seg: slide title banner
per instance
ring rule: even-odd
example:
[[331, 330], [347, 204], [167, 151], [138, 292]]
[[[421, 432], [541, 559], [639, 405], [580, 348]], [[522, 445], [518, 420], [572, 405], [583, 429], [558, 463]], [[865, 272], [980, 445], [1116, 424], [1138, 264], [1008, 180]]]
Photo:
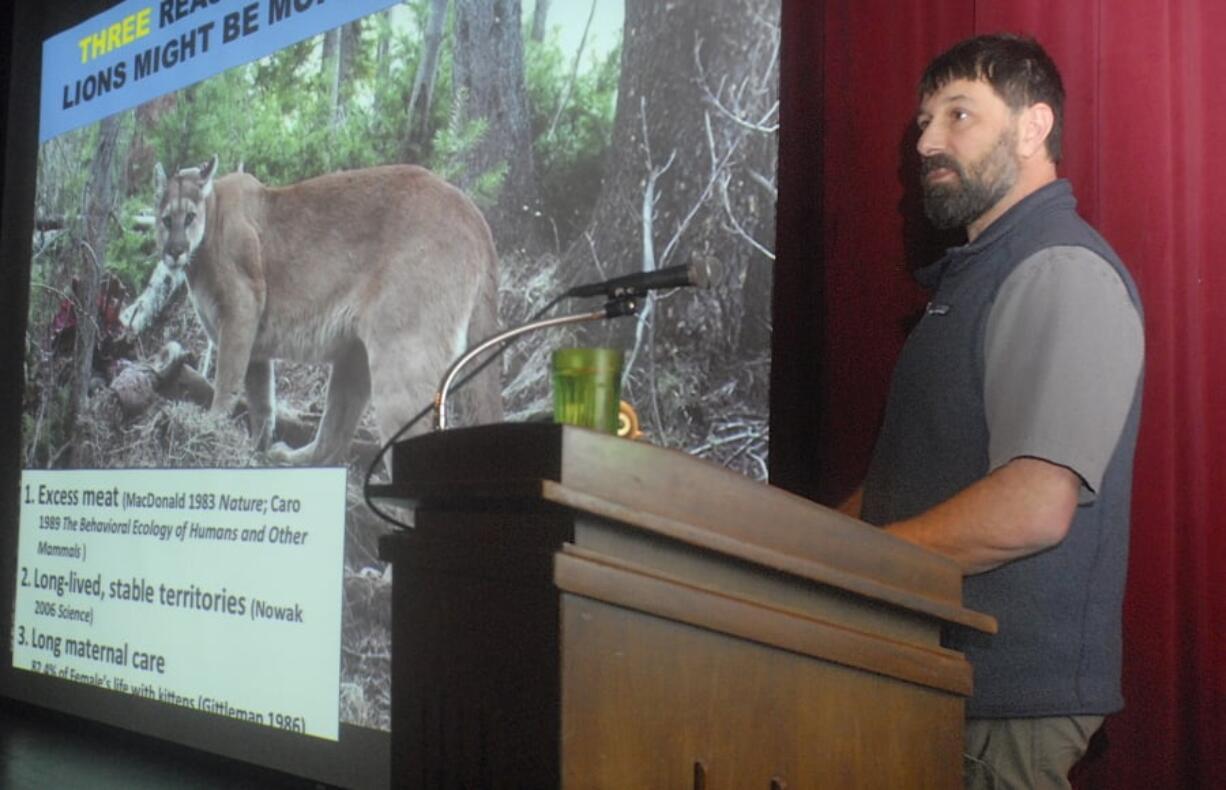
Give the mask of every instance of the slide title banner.
[[27, 471], [23, 472], [13, 647], [14, 667], [207, 712], [333, 740], [337, 739], [346, 474], [344, 468], [311, 469]]
[[302, 40], [396, 4], [394, 0], [130, 0], [44, 42], [39, 143], [267, 55]]

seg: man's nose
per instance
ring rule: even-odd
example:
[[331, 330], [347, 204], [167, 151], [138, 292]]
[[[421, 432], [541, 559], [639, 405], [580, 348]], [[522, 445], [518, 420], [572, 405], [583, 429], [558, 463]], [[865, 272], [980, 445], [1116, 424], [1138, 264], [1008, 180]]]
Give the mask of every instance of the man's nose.
[[916, 145], [918, 153], [923, 157], [926, 158], [943, 151], [945, 143], [944, 136], [939, 130], [935, 123], [930, 123], [921, 131]]

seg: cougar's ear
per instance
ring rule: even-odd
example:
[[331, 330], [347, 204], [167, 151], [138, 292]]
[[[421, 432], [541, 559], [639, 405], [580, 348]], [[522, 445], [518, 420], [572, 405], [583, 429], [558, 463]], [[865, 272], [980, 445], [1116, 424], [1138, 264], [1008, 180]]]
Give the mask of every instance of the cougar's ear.
[[154, 167], [155, 193], [155, 200], [159, 202], [165, 191], [167, 181], [166, 174], [161, 163], [157, 162]]
[[214, 176], [216, 172], [219, 159], [215, 153], [211, 159], [200, 167], [200, 177], [203, 182], [201, 188], [203, 197], [208, 197], [212, 190]]

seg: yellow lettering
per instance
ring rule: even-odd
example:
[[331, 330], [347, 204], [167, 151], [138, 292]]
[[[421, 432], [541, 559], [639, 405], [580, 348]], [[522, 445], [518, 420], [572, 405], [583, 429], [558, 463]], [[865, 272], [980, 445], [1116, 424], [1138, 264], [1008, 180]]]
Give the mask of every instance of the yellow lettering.
[[79, 40], [78, 45], [81, 52], [81, 62], [86, 63], [93, 59], [126, 45], [151, 33], [151, 7], [147, 7], [111, 25], [105, 29], [89, 35]]
[[136, 14], [136, 32], [134, 40], [144, 37], [150, 34], [151, 30], [150, 24], [152, 7], [147, 7]]
[[106, 43], [106, 30], [94, 34], [90, 37], [91, 53], [90, 58], [94, 59], [107, 52]]

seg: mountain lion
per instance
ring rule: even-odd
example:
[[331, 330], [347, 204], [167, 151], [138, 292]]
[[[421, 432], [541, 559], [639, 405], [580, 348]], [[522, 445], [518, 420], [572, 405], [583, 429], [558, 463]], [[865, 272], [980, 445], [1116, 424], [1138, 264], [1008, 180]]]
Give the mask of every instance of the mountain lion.
[[[314, 441], [296, 450], [279, 443], [268, 451], [274, 462], [321, 465], [342, 463], [367, 402], [373, 397], [379, 430], [385, 441], [430, 401], [447, 366], [466, 346], [496, 332], [497, 260], [489, 228], [477, 207], [459, 190], [419, 166], [389, 166], [327, 174], [282, 188], [268, 188], [249, 174], [235, 173], [215, 179], [217, 156], [201, 166], [183, 169], [169, 178], [157, 164], [157, 236], [164, 278], [185, 271], [192, 303], [218, 354], [211, 413], [231, 415], [245, 385], [253, 434], [261, 450], [271, 443], [275, 429], [274, 359], [332, 364], [325, 409]], [[491, 371], [472, 383], [471, 408], [474, 421], [486, 422], [501, 419], [498, 373]]]

